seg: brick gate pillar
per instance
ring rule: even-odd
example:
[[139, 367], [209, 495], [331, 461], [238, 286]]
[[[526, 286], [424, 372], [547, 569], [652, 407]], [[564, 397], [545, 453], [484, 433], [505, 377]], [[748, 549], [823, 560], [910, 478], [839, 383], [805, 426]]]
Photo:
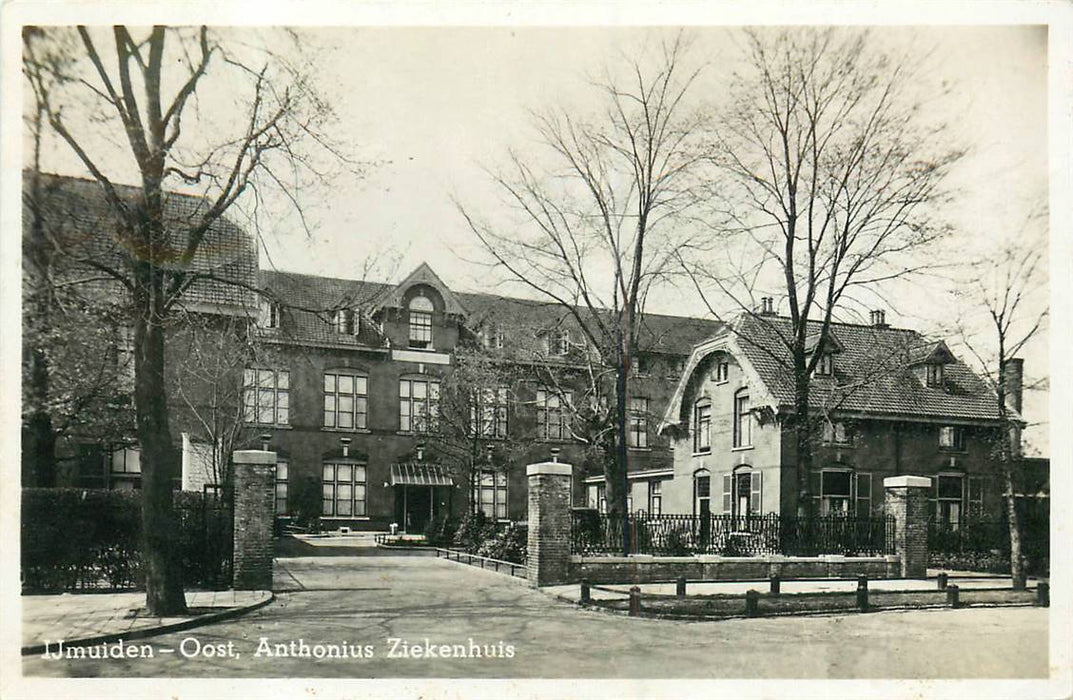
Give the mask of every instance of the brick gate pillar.
[[895, 519], [895, 553], [900, 557], [901, 577], [922, 579], [927, 577], [928, 548], [927, 544], [928, 532], [928, 495], [931, 485], [931, 479], [927, 477], [913, 476], [897, 476], [884, 479], [885, 499], [885, 511]]
[[273, 534], [274, 506], [274, 489], [276, 457], [276, 452], [256, 450], [242, 450], [233, 452], [234, 484], [233, 561], [233, 587], [237, 590], [272, 590], [274, 541]]
[[528, 513], [527, 574], [530, 585], [534, 587], [560, 584], [569, 582], [569, 566], [571, 521], [570, 502], [572, 466], [564, 463], [546, 462], [527, 466], [528, 487]]

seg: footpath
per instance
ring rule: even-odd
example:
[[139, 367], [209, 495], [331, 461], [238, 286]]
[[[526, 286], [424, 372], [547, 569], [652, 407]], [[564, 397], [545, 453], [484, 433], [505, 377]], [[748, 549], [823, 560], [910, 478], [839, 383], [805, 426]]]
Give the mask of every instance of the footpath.
[[66, 646], [83, 646], [115, 641], [139, 639], [167, 632], [180, 631], [234, 617], [267, 605], [275, 598], [270, 591], [190, 591], [185, 594], [189, 615], [172, 617], [149, 616], [146, 609], [144, 592], [68, 594], [52, 595], [22, 595], [22, 655], [41, 654], [47, 643], [53, 645], [62, 640]]

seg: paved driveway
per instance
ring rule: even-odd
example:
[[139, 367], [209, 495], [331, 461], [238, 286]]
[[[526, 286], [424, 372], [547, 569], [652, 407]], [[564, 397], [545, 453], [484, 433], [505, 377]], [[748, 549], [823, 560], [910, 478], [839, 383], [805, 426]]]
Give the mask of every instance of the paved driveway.
[[[688, 622], [634, 619], [579, 609], [527, 588], [524, 581], [425, 556], [375, 556], [372, 549], [368, 555], [290, 558], [277, 561], [277, 601], [261, 610], [225, 623], [150, 639], [155, 651], [152, 659], [62, 660], [27, 659], [23, 667], [27, 675], [239, 677], [549, 677], [886, 678], [1043, 677], [1047, 672], [1047, 610], [1034, 608], [875, 613], [864, 615]], [[317, 659], [255, 655], [262, 639], [269, 645], [327, 645], [345, 646], [349, 657]], [[229, 642], [236, 657], [186, 658], [179, 651], [185, 638], [187, 652], [196, 645], [225, 653]], [[397, 654], [405, 646], [412, 655], [392, 658], [392, 644]], [[470, 656], [479, 646], [482, 658]]]

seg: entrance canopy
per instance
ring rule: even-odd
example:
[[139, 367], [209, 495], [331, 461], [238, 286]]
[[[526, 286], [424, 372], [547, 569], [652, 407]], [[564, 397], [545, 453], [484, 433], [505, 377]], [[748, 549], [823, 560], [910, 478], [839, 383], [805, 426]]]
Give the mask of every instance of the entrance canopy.
[[391, 485], [442, 486], [454, 486], [454, 481], [444, 468], [436, 465], [414, 464], [395, 464], [391, 466]]

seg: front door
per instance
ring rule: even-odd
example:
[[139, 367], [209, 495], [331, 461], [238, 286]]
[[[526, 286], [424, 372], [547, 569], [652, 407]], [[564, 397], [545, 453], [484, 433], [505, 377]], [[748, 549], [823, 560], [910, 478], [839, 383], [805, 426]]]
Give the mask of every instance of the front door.
[[396, 514], [401, 530], [409, 534], [422, 534], [433, 514], [433, 495], [434, 487], [417, 485], [398, 485], [396, 489]]

